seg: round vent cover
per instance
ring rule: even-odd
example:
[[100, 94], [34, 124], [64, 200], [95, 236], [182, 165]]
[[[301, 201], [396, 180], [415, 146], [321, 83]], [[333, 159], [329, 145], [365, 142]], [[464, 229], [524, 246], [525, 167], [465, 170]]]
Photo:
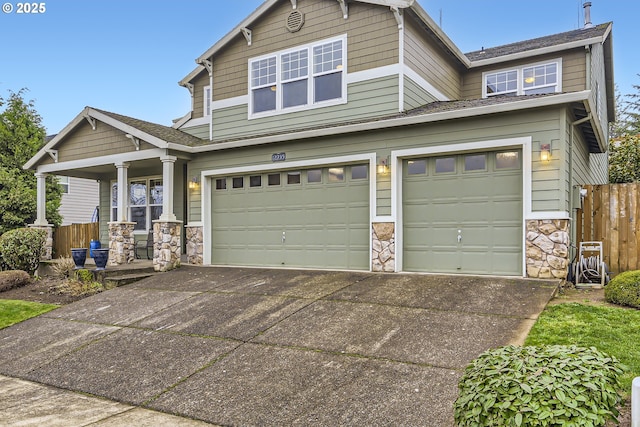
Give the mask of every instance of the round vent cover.
[[286, 22], [286, 28], [290, 33], [296, 32], [300, 30], [304, 24], [304, 14], [296, 10], [292, 10], [287, 17]]

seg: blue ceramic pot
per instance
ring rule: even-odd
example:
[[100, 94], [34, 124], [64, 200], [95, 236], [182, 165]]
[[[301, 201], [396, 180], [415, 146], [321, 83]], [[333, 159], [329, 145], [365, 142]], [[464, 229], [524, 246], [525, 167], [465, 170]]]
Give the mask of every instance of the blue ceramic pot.
[[86, 261], [87, 252], [87, 248], [72, 248], [71, 251], [72, 257], [75, 264], [75, 269], [83, 269]]
[[93, 258], [96, 265], [96, 271], [104, 270], [106, 269], [106, 265], [108, 261], [109, 255], [109, 251], [108, 247], [103, 249], [95, 249], [93, 250], [94, 256]]

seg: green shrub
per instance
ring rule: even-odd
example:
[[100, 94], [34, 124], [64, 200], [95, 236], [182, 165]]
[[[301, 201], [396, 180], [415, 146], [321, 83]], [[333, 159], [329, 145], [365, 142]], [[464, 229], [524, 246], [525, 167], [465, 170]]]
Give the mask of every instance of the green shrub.
[[466, 369], [459, 383], [459, 396], [454, 405], [454, 417], [459, 426], [604, 426], [607, 419], [615, 420], [618, 414], [616, 407], [621, 399], [618, 390], [620, 386], [618, 377], [624, 369], [615, 358], [606, 355], [593, 348], [588, 349], [579, 347], [554, 345], [542, 347], [524, 347], [508, 346], [487, 351], [473, 361]]
[[30, 274], [34, 274], [38, 267], [43, 248], [46, 238], [46, 232], [38, 229], [24, 228], [21, 228], [9, 231], [0, 236], [0, 252], [2, 255], [3, 261], [7, 268], [13, 270], [23, 270]]
[[94, 279], [93, 273], [91, 271], [84, 269], [79, 269], [74, 271], [73, 275], [75, 280], [85, 283], [92, 282]]
[[640, 309], [640, 270], [622, 272], [614, 277], [605, 288], [604, 293], [606, 301], [616, 304], [628, 306]]
[[0, 292], [3, 291], [18, 287], [26, 286], [31, 280], [31, 276], [24, 271], [16, 270], [9, 270], [0, 272]]

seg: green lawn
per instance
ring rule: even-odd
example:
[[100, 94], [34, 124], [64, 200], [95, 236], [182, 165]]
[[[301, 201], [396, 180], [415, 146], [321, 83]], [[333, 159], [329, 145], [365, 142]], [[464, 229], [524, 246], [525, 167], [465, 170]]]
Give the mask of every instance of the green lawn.
[[594, 347], [603, 352], [615, 357], [630, 369], [621, 378], [625, 393], [629, 396], [631, 391], [631, 384], [634, 377], [640, 376], [640, 352], [637, 347], [640, 342], [640, 310], [632, 310], [620, 308], [584, 305], [576, 303], [570, 303], [547, 307], [540, 316], [526, 340], [524, 345], [577, 345], [583, 347]]
[[4, 328], [55, 309], [59, 307], [58, 305], [44, 304], [24, 301], [12, 300], [0, 300], [0, 329]]

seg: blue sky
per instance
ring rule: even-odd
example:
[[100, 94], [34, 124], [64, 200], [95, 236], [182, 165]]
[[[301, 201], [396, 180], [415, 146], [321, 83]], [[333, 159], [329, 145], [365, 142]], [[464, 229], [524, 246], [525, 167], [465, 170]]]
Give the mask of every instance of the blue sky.
[[[190, 103], [189, 92], [176, 83], [195, 68], [194, 60], [260, 5], [263, 0], [175, 0], [49, 0], [43, 2], [46, 10], [41, 14], [16, 14], [17, 0], [0, 0], [4, 8], [8, 2], [15, 9], [10, 13], [0, 12], [0, 95], [6, 98], [9, 90], [16, 91], [24, 87], [29, 88], [26, 99], [33, 99], [49, 134], [57, 133], [77, 115], [86, 105], [166, 125], [189, 111]], [[580, 28], [583, 24], [582, 0], [534, 0], [527, 2], [508, 0], [417, 0], [437, 23], [442, 13], [442, 28], [463, 52], [509, 43]], [[615, 80], [622, 94], [631, 93], [633, 84], [640, 84], [640, 65], [635, 44], [640, 37], [637, 20], [640, 15], [640, 2], [623, 0], [592, 0], [592, 20], [594, 24], [613, 21]], [[299, 0], [302, 8], [305, 0]]]

